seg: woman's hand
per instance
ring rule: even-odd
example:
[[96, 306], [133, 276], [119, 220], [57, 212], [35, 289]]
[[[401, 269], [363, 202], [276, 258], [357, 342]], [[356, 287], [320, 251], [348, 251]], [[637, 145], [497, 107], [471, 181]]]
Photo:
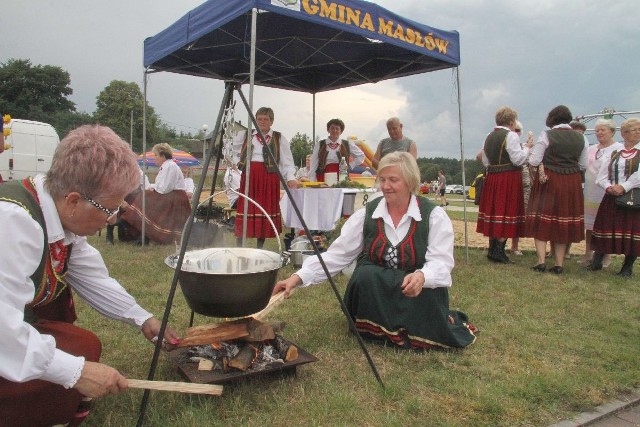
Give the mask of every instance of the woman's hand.
[[414, 272], [406, 275], [401, 286], [402, 292], [405, 296], [412, 297], [417, 297], [421, 292], [426, 281], [424, 274], [421, 270], [417, 270]]
[[619, 184], [615, 184], [610, 186], [604, 191], [609, 194], [614, 196], [618, 196], [622, 195], [626, 192], [625, 191], [623, 186]]
[[125, 377], [121, 375], [118, 371], [106, 365], [100, 363], [85, 361], [80, 378], [73, 388], [77, 390], [84, 396], [95, 398], [104, 396], [110, 394], [117, 394], [127, 388], [127, 381]]
[[275, 295], [282, 291], [286, 292], [285, 293], [285, 298], [289, 298], [290, 294], [291, 294], [292, 290], [302, 283], [302, 281], [298, 275], [294, 274], [287, 279], [277, 282], [271, 295]]
[[289, 180], [287, 183], [288, 187], [291, 189], [296, 189], [302, 187], [302, 183], [300, 181], [296, 180]]
[[[155, 344], [161, 327], [161, 323], [156, 317], [151, 317], [144, 322], [141, 328], [143, 335], [151, 342]], [[179, 343], [179, 338], [177, 334], [168, 326], [165, 329], [163, 345], [164, 350], [173, 350]]]

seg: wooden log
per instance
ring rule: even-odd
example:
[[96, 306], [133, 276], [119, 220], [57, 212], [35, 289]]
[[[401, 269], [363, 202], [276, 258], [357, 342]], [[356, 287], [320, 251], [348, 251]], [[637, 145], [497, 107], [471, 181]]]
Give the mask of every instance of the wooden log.
[[203, 359], [199, 361], [198, 368], [199, 371], [209, 371], [213, 370], [214, 366], [214, 364], [213, 360], [205, 359]]
[[243, 319], [238, 319], [221, 323], [217, 323], [197, 326], [188, 328], [185, 333], [185, 337], [192, 337], [194, 336], [208, 334], [221, 328], [226, 328], [236, 324], [248, 324], [251, 320], [248, 318], [241, 318]]
[[275, 333], [272, 326], [268, 323], [262, 322], [258, 320], [252, 318], [247, 327], [249, 332], [248, 336], [243, 338], [243, 340], [251, 342], [260, 342], [269, 341], [275, 339]]
[[201, 330], [197, 335], [187, 336], [181, 339], [178, 347], [188, 347], [198, 345], [210, 344], [215, 342], [228, 341], [249, 336], [248, 325], [251, 319], [240, 319], [240, 321], [226, 322], [212, 328], [205, 332]]
[[235, 357], [229, 361], [229, 366], [238, 369], [242, 371], [246, 371], [250, 367], [257, 355], [257, 348], [249, 344], [250, 345], [245, 345]]
[[283, 359], [287, 362], [293, 361], [298, 358], [298, 351], [296, 346], [292, 344], [287, 342], [280, 336], [276, 336], [274, 342], [275, 347]]

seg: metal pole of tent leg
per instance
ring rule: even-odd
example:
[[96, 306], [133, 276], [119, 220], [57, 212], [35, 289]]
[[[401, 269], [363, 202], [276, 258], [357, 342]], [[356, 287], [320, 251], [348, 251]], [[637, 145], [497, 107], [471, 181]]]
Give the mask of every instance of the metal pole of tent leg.
[[[384, 388], [384, 384], [379, 374], [373, 361], [370, 356], [362, 338], [357, 330], [353, 321], [332, 277], [331, 276], [318, 248], [313, 241], [311, 234], [291, 193], [286, 181], [278, 167], [277, 172], [281, 182], [291, 202], [293, 208], [302, 225], [314, 251], [320, 262], [330, 284], [339, 302], [341, 308], [348, 322], [350, 330], [354, 333], [372, 371], [379, 384]], [[268, 155], [275, 164], [276, 162], [275, 157], [269, 145], [265, 144]], [[258, 126], [255, 118], [252, 113], [251, 118], [255, 125], [258, 132], [263, 141], [265, 137]], [[246, 98], [239, 87], [238, 92], [246, 108], [248, 109], [248, 104]]]
[[463, 123], [461, 101], [460, 73], [459, 70], [460, 66], [455, 68], [457, 87], [457, 95], [459, 119], [460, 146], [462, 170], [463, 192], [464, 223], [465, 233], [465, 259], [468, 264], [469, 262], [469, 255], [468, 232], [467, 209], [466, 183], [464, 149], [463, 134]]
[[[195, 216], [200, 196], [206, 177], [206, 173], [203, 173], [194, 194], [191, 213], [187, 222], [182, 236], [182, 240], [172, 282], [170, 289], [160, 330], [158, 336], [163, 337], [165, 332], [172, 306], [183, 261]], [[224, 111], [228, 106], [233, 92], [234, 86], [234, 82], [226, 82], [226, 88], [225, 92], [216, 124], [214, 135], [218, 132]], [[156, 342], [155, 348], [147, 380], [153, 380], [162, 345], [162, 338], [159, 338]], [[145, 389], [140, 407], [139, 417], [137, 423], [138, 427], [143, 426], [147, 406], [150, 394], [150, 389]], [[203, 170], [207, 170], [214, 150], [209, 150], [205, 162]], [[212, 138], [212, 145], [215, 144], [215, 138]]]

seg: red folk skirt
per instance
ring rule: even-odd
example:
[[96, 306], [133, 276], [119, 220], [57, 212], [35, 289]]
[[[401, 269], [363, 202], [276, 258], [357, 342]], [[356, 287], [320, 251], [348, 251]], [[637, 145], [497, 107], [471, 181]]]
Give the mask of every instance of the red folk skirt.
[[330, 163], [325, 165], [324, 172], [316, 174], [317, 181], [324, 182], [324, 174], [330, 172], [328, 173], [334, 172], [339, 175], [339, 164], [337, 163]]
[[615, 196], [605, 194], [600, 204], [593, 227], [591, 245], [595, 251], [607, 254], [621, 254], [635, 256], [640, 256], [640, 211], [631, 210], [618, 208], [615, 203]]
[[494, 238], [513, 238], [523, 236], [525, 231], [525, 216], [522, 174], [520, 170], [513, 170], [502, 172], [495, 172], [487, 174], [480, 201], [476, 232]]
[[[174, 190], [164, 195], [152, 190], [146, 190], [145, 231], [145, 235], [150, 241], [161, 244], [168, 244], [180, 242], [182, 231], [187, 220], [191, 212], [191, 208], [188, 196], [184, 190]], [[121, 218], [134, 230], [141, 234], [142, 226], [142, 202], [143, 192], [140, 192], [130, 204], [130, 206], [122, 213]]]
[[[0, 425], [16, 427], [48, 427], [58, 424], [65, 424], [86, 415], [78, 410], [83, 396], [76, 389], [66, 389], [59, 385], [40, 380], [33, 380], [22, 383], [16, 383], [0, 378]], [[75, 310], [72, 314], [73, 306], [68, 287], [56, 300], [39, 310], [33, 310], [41, 320], [31, 325], [42, 334], [51, 335], [56, 339], [56, 348], [77, 356], [84, 356], [87, 361], [98, 362], [101, 354], [101, 344], [97, 336], [90, 331], [77, 327], [66, 320], [75, 318]]]
[[[263, 162], [251, 162], [250, 167], [250, 179], [248, 191], [248, 197], [252, 199], [264, 209], [273, 222], [279, 234], [282, 230], [281, 214], [279, 205], [280, 197], [280, 182], [278, 173], [268, 173], [266, 168]], [[247, 238], [269, 238], [276, 237], [274, 230], [264, 213], [252, 202], [247, 201], [248, 205], [247, 214]], [[242, 237], [246, 199], [239, 197], [237, 205], [237, 212], [235, 226], [235, 237]], [[240, 188], [241, 193], [245, 190], [246, 174], [242, 173]]]
[[581, 173], [567, 174], [559, 174], [547, 169], [545, 172], [548, 178], [547, 183], [540, 184], [537, 173], [532, 185], [526, 220], [526, 236], [540, 240], [567, 244], [584, 240], [584, 200]]

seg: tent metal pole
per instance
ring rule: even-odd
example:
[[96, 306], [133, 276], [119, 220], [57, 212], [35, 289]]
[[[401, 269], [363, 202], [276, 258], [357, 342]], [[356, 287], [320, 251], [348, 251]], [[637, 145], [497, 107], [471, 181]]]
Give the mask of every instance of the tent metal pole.
[[469, 262], [469, 254], [468, 233], [467, 210], [466, 182], [464, 148], [463, 129], [463, 124], [462, 107], [459, 66], [455, 68], [457, 91], [457, 98], [459, 118], [460, 151], [461, 161], [463, 189], [463, 212], [464, 218], [465, 240], [465, 259], [468, 264]]
[[[255, 60], [257, 29], [257, 8], [252, 8], [251, 35], [250, 64], [249, 88], [248, 119], [246, 139], [247, 141], [247, 160], [245, 166], [245, 183], [244, 194], [249, 194], [250, 172], [251, 155], [253, 150], [252, 141], [252, 126], [253, 104], [253, 98], [255, 79]], [[244, 207], [242, 233], [242, 247], [246, 246], [247, 219], [248, 211], [248, 204], [249, 202], [247, 198], [243, 198]]]
[[144, 93], [143, 98], [144, 98], [143, 109], [143, 134], [142, 138], [143, 142], [143, 164], [144, 168], [142, 180], [142, 213], [141, 236], [141, 247], [145, 247], [146, 217], [146, 189], [144, 184], [145, 182], [144, 178], [146, 175], [148, 169], [146, 156], [147, 150], [146, 114], [147, 98], [147, 85], [148, 79], [147, 68], [143, 74], [143, 89]]
[[312, 95], [312, 103], [313, 101], [312, 110], [312, 115], [313, 119], [312, 128], [312, 143], [315, 144], [316, 138], [316, 95], [315, 91]]

